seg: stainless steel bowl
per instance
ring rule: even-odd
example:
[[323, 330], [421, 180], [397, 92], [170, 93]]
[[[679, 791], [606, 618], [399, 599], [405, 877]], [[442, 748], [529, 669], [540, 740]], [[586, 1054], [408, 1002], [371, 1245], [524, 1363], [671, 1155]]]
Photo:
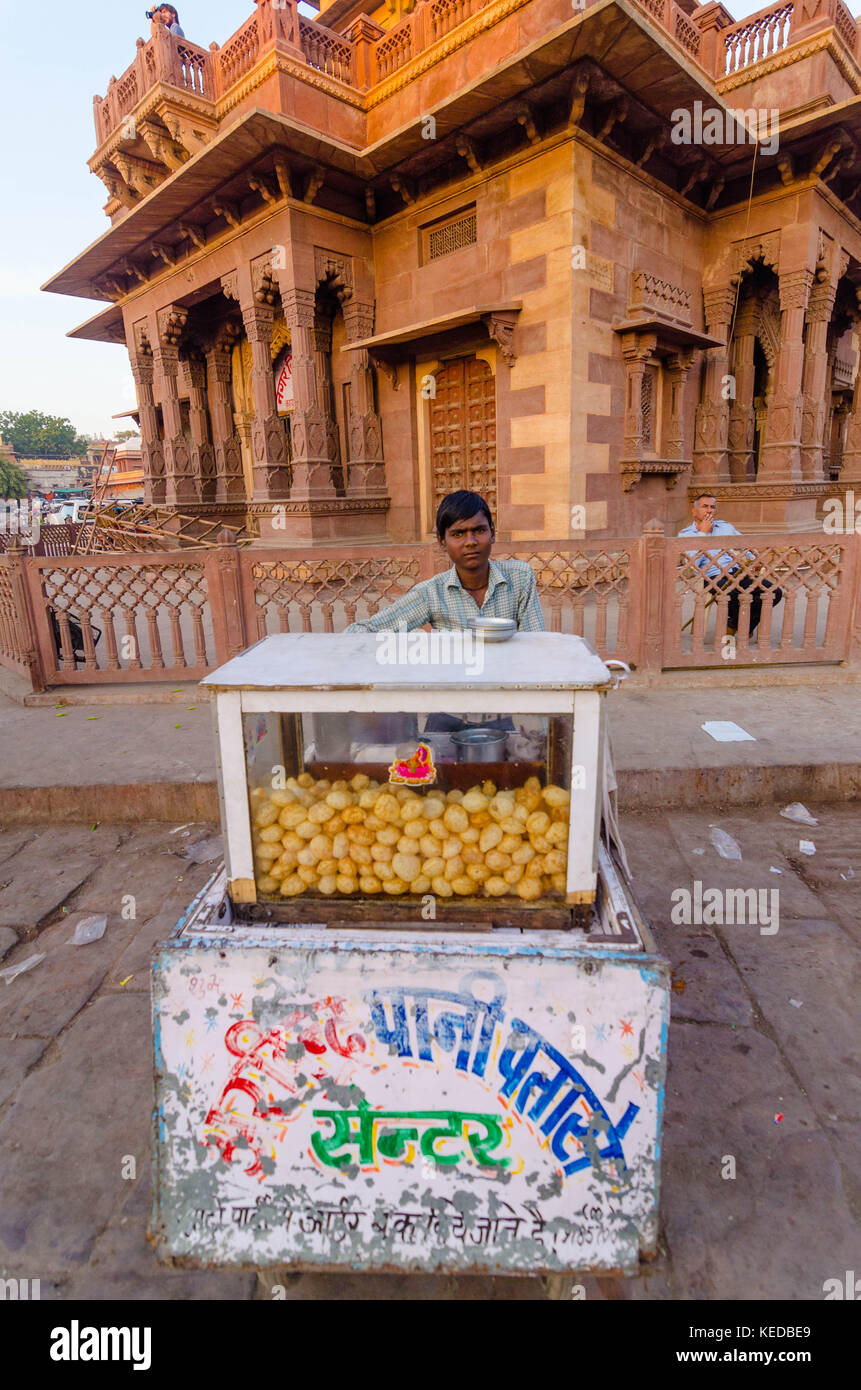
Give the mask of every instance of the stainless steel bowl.
[[512, 619], [485, 617], [479, 617], [467, 619], [467, 626], [476, 633], [481, 633], [484, 641], [491, 642], [505, 642], [515, 635], [517, 628], [516, 622]]
[[451, 733], [451, 739], [456, 748], [458, 761], [467, 762], [489, 762], [505, 760], [508, 735], [505, 731], [483, 727], [477, 727]]

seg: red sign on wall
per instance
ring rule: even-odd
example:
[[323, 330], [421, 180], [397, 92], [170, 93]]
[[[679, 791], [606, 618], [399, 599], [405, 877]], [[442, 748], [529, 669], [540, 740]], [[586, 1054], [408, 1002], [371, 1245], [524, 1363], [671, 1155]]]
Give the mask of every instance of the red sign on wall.
[[292, 354], [288, 348], [276, 362], [274, 375], [275, 375], [276, 410], [281, 414], [292, 413], [294, 403], [292, 369]]

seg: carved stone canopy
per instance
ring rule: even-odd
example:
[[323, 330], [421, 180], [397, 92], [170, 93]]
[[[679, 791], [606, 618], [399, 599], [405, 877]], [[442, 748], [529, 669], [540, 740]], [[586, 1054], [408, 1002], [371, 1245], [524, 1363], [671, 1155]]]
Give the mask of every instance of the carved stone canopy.
[[704, 349], [723, 345], [723, 339], [703, 333], [678, 323], [672, 323], [654, 316], [631, 319], [614, 326], [614, 330], [621, 338], [623, 355], [640, 355], [651, 337], [655, 345], [648, 351], [656, 351], [659, 355], [676, 352], [680, 349]]
[[419, 351], [431, 351], [451, 345], [452, 341], [483, 328], [490, 339], [498, 344], [502, 356], [510, 367], [516, 359], [513, 340], [515, 328], [522, 301], [517, 300], [494, 306], [479, 306], [451, 315], [428, 320], [350, 342], [341, 351], [367, 350], [377, 364], [390, 372], [396, 370], [397, 364], [405, 361]]

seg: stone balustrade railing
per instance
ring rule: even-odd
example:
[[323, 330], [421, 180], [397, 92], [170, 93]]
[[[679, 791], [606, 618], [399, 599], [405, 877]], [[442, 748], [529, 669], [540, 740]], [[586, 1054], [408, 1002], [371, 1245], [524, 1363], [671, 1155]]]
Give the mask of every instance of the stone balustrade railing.
[[791, 40], [793, 21], [797, 8], [793, 0], [785, 0], [784, 3], [768, 7], [723, 30], [721, 34], [725, 47], [725, 69], [717, 75], [731, 74], [748, 67], [786, 48]]
[[[424, 544], [369, 546], [344, 543], [336, 547], [223, 547], [82, 555], [26, 554], [17, 542], [0, 555], [0, 664], [30, 679], [35, 689], [59, 685], [197, 679], [274, 630], [333, 632], [381, 610], [417, 582], [432, 576], [445, 562], [438, 548]], [[617, 657], [655, 674], [672, 669], [726, 669], [727, 590], [705, 577], [696, 560], [717, 552], [686, 537], [667, 536], [659, 522], [650, 522], [639, 537], [585, 541], [568, 540], [497, 544], [497, 558], [516, 557], [532, 564], [547, 628], [587, 636], [602, 657]], [[740, 571], [769, 580], [763, 619], [754, 639], [749, 636], [750, 589], [741, 591], [737, 657], [739, 665], [775, 666], [845, 662], [856, 669], [861, 658], [861, 536], [827, 534], [823, 531], [788, 535], [746, 533], [739, 548], [725, 547]], [[773, 603], [778, 585], [783, 599]]]
[[[158, 25], [148, 41], [139, 39], [135, 60], [119, 79], [112, 78], [104, 98], [95, 97], [95, 125], [99, 146], [122, 126], [145, 96], [160, 82], [217, 102], [248, 74], [265, 53], [280, 47], [312, 68], [362, 91], [377, 86], [489, 4], [493, 0], [420, 0], [411, 13], [385, 32], [364, 17], [344, 36], [298, 14], [296, 0], [255, 0], [256, 10], [224, 45], [212, 44], [208, 50], [186, 39], [174, 38]], [[690, 16], [673, 0], [636, 0], [642, 9], [665, 29], [686, 55], [717, 79], [734, 74], [768, 58], [793, 43], [801, 25], [801, 0], [782, 0], [737, 23], [721, 28], [710, 4]], [[831, 25], [849, 50], [861, 61], [861, 30], [842, 0], [817, 0], [813, 15], [805, 11], [804, 30]]]

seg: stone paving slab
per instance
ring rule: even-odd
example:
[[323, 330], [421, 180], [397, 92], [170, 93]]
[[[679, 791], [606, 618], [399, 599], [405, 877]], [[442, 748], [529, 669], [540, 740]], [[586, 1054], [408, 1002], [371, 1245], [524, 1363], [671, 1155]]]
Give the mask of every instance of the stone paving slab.
[[38, 939], [19, 946], [11, 960], [16, 963], [37, 952], [46, 954], [43, 961], [5, 987], [0, 1004], [0, 1026], [4, 1033], [43, 1038], [55, 1038], [80, 1012], [102, 984], [113, 962], [135, 934], [137, 925], [112, 916], [101, 939], [82, 946], [71, 945], [75, 926], [83, 914], [72, 913], [41, 933]]
[[[822, 1119], [861, 1120], [861, 1028], [859, 1024], [859, 1000], [861, 996], [861, 950], [831, 920], [784, 921], [777, 936], [758, 940], [744, 932], [734, 935], [731, 948], [757, 1001], [757, 1005]], [[717, 930], [723, 938], [731, 929]]]
[[100, 862], [115, 851], [119, 842], [119, 831], [100, 826], [88, 833], [78, 826], [59, 825], [54, 827], [37, 829], [0, 867], [0, 926], [9, 926], [24, 934], [38, 927], [96, 870]]
[[28, 1072], [42, 1056], [48, 1045], [47, 1040], [36, 1038], [17, 1038], [3, 1037], [0, 1047], [0, 1109], [9, 1098], [15, 1095]]
[[152, 1068], [149, 1014], [139, 997], [116, 995], [95, 1000], [65, 1033], [54, 1057], [28, 1076], [0, 1125], [0, 1166], [4, 1199], [0, 1211], [0, 1261], [20, 1277], [35, 1269], [52, 1275], [66, 1273], [85, 1264], [123, 1193], [122, 1163], [126, 1155], [135, 1156], [141, 1166], [146, 1162], [149, 1148]]
[[[853, 1267], [859, 1248], [859, 1230], [846, 1200], [840, 1165], [824, 1133], [818, 1127], [815, 1112], [791, 1076], [776, 1045], [753, 1029], [726, 1031], [686, 1023], [671, 1033], [668, 1106], [666, 1118], [662, 1207], [674, 1298], [797, 1300], [821, 1296], [822, 1282], [837, 1268]], [[729, 1155], [736, 1161], [736, 1178], [722, 1178], [722, 1168]]]
[[680, 938], [678, 951], [673, 951], [673, 976], [671, 994], [671, 1019], [701, 1022], [715, 1022], [746, 1025], [754, 1021], [751, 998], [737, 972], [726, 958], [719, 943], [711, 938], [688, 935], [686, 939]]
[[154, 1249], [146, 1237], [152, 1198], [148, 1156], [139, 1166], [139, 1177], [122, 1203], [116, 1217], [95, 1243], [85, 1269], [74, 1272], [61, 1289], [61, 1299], [94, 1299], [142, 1301], [157, 1300], [205, 1301], [249, 1300], [256, 1291], [257, 1277], [254, 1272], [175, 1270], [158, 1262]]

